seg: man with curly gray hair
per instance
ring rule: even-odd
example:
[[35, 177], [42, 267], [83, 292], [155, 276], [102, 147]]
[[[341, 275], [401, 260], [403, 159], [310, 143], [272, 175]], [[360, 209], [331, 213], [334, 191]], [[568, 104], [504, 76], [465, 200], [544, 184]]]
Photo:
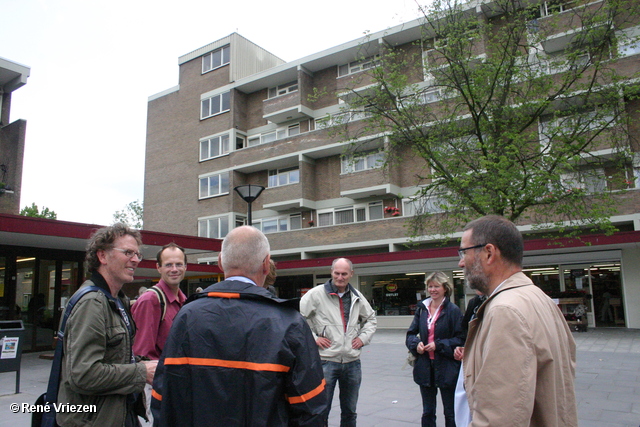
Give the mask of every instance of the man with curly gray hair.
[[121, 290], [124, 284], [132, 281], [136, 267], [141, 260], [140, 247], [142, 243], [140, 233], [122, 224], [117, 224], [97, 230], [87, 245], [86, 260], [90, 277], [77, 292], [83, 292], [85, 287], [92, 287], [90, 292], [85, 293], [75, 304], [67, 320], [64, 332], [64, 351], [58, 400], [59, 404], [79, 405], [95, 405], [96, 412], [59, 412], [56, 417], [58, 424], [64, 426], [71, 425], [128, 427], [139, 425], [138, 415], [144, 416], [144, 403], [141, 396], [145, 383], [152, 383], [157, 361], [136, 362], [133, 356], [132, 345], [136, 328], [129, 311], [128, 301]]

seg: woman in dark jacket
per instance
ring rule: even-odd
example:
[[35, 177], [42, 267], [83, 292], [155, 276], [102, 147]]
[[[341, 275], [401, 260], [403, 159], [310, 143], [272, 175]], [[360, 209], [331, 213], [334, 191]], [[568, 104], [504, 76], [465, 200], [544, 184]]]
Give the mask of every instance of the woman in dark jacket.
[[429, 275], [426, 279], [427, 291], [430, 297], [419, 303], [412, 323], [406, 335], [406, 346], [416, 357], [413, 373], [414, 380], [420, 387], [423, 404], [422, 427], [436, 427], [436, 402], [437, 390], [440, 389], [444, 410], [446, 427], [455, 427], [454, 404], [454, 393], [460, 367], [460, 361], [455, 360], [453, 354], [455, 348], [464, 344], [464, 333], [462, 329], [462, 313], [456, 305], [450, 302], [448, 297], [452, 294], [452, 288], [448, 281], [448, 277], [443, 272], [436, 272]]

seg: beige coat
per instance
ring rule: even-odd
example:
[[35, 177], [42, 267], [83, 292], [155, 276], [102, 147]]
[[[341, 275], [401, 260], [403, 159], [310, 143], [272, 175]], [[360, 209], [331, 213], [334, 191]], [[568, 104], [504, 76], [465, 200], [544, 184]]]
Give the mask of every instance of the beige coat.
[[576, 349], [574, 340], [564, 318], [556, 304], [522, 272], [518, 272], [505, 281], [500, 289], [492, 295], [478, 311], [476, 319], [471, 322], [465, 347], [464, 364], [465, 385], [472, 416], [471, 426], [512, 427], [524, 426], [543, 427], [572, 427], [578, 425], [574, 384], [576, 356]]
[[343, 321], [340, 297], [332, 291], [331, 280], [323, 285], [314, 287], [304, 295], [300, 302], [300, 312], [305, 318], [313, 333], [314, 340], [321, 336], [332, 340], [329, 348], [319, 348], [319, 353], [322, 360], [343, 363], [353, 362], [360, 359], [361, 349], [354, 349], [352, 345], [353, 338], [360, 338], [364, 345], [369, 345], [377, 327], [377, 319], [374, 311], [364, 296], [357, 291], [349, 284], [349, 288], [352, 293], [350, 313], [346, 330]]

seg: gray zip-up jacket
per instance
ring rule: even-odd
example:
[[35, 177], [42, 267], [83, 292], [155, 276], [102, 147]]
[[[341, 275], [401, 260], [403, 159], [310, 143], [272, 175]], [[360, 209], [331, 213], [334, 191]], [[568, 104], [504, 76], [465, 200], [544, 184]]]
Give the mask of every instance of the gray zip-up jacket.
[[369, 344], [376, 329], [377, 321], [375, 313], [365, 297], [349, 284], [348, 288], [351, 295], [351, 305], [346, 311], [331, 279], [322, 286], [318, 286], [308, 291], [302, 298], [300, 302], [300, 312], [306, 319], [313, 333], [315, 338], [322, 336], [331, 340], [331, 347], [324, 349], [319, 347], [319, 353], [322, 360], [344, 363], [348, 363], [359, 359], [361, 350], [352, 348], [352, 340], [359, 336], [365, 346]]

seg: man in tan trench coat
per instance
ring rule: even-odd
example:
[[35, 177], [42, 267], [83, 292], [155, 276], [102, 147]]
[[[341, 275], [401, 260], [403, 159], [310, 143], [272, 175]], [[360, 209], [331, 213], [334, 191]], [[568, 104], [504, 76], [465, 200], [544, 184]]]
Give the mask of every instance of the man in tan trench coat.
[[522, 272], [523, 237], [514, 224], [500, 216], [486, 216], [471, 222], [465, 228], [461, 239], [459, 266], [464, 269], [465, 278], [470, 287], [488, 296], [487, 301], [478, 309], [476, 318], [470, 323], [464, 356], [465, 387], [469, 402], [472, 419], [470, 426], [513, 427], [523, 426], [542, 427], [578, 427], [574, 384], [576, 355], [575, 343], [567, 324], [556, 304]]

